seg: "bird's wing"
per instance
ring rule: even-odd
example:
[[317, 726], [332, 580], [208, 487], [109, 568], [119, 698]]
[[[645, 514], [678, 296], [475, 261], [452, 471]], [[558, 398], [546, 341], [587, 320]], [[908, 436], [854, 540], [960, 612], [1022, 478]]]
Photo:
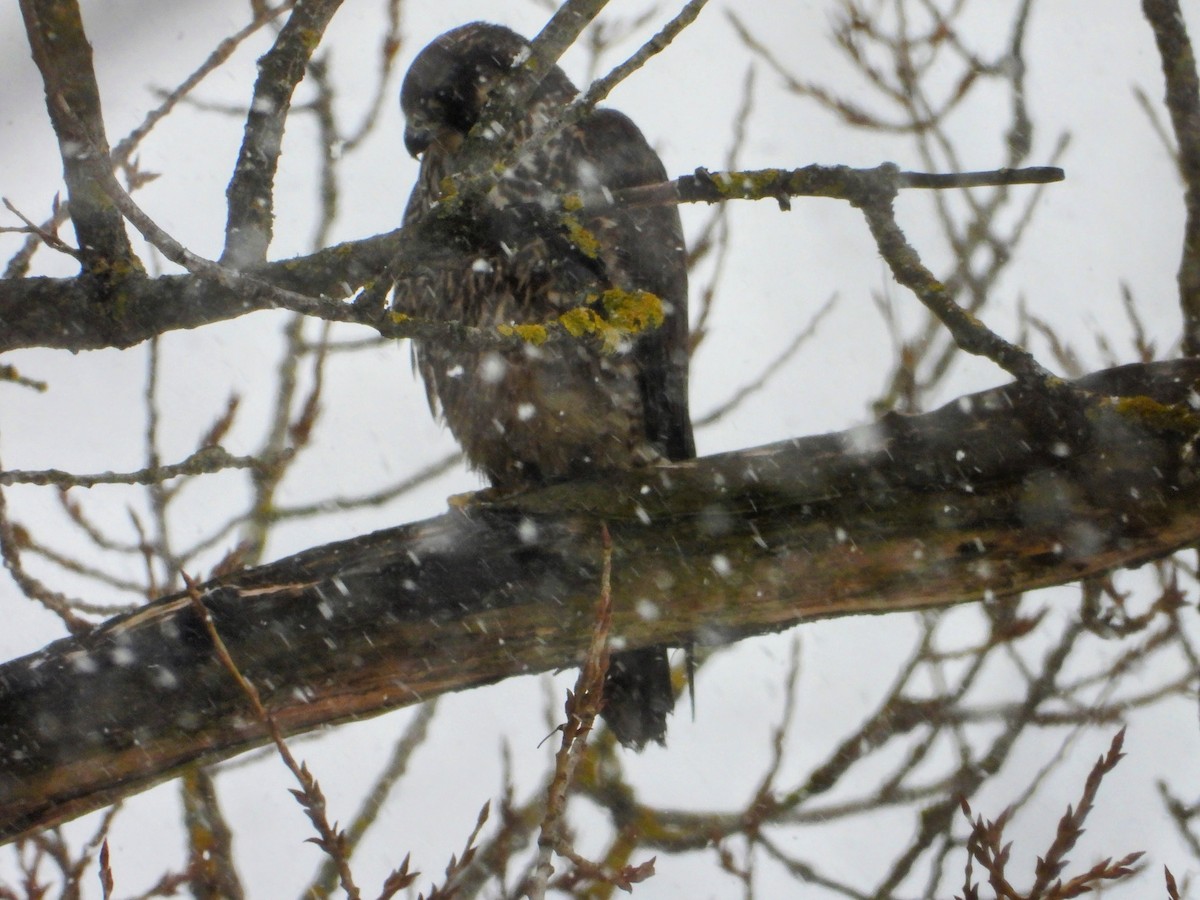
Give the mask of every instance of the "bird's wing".
[[[610, 279], [619, 289], [648, 291], [662, 299], [665, 315], [664, 325], [639, 336], [632, 351], [637, 361], [646, 422], [646, 436], [671, 460], [694, 458], [695, 450], [688, 408], [688, 342], [686, 250], [678, 208], [670, 205], [612, 211], [584, 224], [601, 234], [601, 253]], [[599, 109], [578, 125], [581, 156], [603, 188], [613, 191], [666, 181], [667, 175], [662, 162], [635, 124], [626, 116], [614, 110]]]

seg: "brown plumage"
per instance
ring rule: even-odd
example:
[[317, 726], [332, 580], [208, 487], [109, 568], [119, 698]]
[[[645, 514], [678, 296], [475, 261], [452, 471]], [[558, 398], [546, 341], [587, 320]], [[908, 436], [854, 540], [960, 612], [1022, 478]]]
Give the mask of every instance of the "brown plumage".
[[[675, 207], [617, 210], [579, 222], [596, 243], [594, 249], [570, 238], [561, 217], [561, 196], [573, 191], [612, 191], [666, 180], [664, 166], [631, 120], [616, 111], [599, 109], [553, 135], [535, 151], [522, 153], [464, 224], [446, 238], [436, 263], [397, 287], [396, 309], [413, 315], [475, 326], [546, 322], [579, 305], [584, 297], [610, 288], [656, 294], [663, 302], [663, 326], [630, 337], [613, 353], [605, 355], [591, 339], [510, 350], [468, 350], [448, 342], [414, 341], [414, 356], [436, 414], [440, 410], [470, 463], [499, 488], [514, 489], [590, 473], [631, 468], [660, 458], [685, 459], [695, 455], [687, 404], [687, 284], [684, 240]], [[495, 87], [528, 50], [528, 42], [508, 28], [476, 22], [441, 35], [418, 55], [406, 76], [401, 94], [407, 148], [422, 164], [404, 216], [407, 225], [431, 213], [445, 177], [460, 170], [462, 145]], [[604, 718], [622, 743], [639, 748], [648, 740], [663, 741], [666, 715], [674, 704], [665, 648], [657, 647], [614, 654], [605, 688]], [[555, 118], [578, 92], [558, 66], [548, 73], [509, 139], [518, 143]]]

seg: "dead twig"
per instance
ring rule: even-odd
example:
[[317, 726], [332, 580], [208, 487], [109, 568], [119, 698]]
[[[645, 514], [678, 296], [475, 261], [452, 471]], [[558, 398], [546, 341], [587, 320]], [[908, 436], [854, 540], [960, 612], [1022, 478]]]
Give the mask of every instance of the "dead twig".
[[256, 688], [239, 670], [217, 629], [196, 582], [183, 573], [190, 603], [212, 641], [217, 656], [249, 701], [257, 718], [266, 726], [281, 758], [301, 786], [292, 792], [317, 831], [319, 836], [310, 840], [323, 850], [336, 864], [341, 885], [351, 900], [359, 900], [361, 894], [353, 879], [346, 854], [345, 834], [329, 823], [325, 813], [326, 802], [318, 783], [303, 763], [298, 763], [290, 751], [276, 721], [264, 705]]

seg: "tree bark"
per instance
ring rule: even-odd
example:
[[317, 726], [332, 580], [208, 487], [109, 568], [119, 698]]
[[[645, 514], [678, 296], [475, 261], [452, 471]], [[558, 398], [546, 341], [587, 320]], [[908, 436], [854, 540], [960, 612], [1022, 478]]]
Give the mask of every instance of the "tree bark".
[[[35, 277], [0, 279], [0, 351], [35, 347], [58, 348], [76, 351], [107, 348], [126, 348], [168, 331], [193, 328], [235, 318], [251, 312], [276, 308], [276, 302], [265, 290], [256, 293], [244, 286], [237, 290], [190, 274], [153, 277], [132, 275], [100, 286], [92, 275], [69, 278]], [[385, 268], [402, 248], [401, 231], [396, 231], [331, 247], [303, 257], [268, 263], [245, 270], [245, 275], [271, 286], [305, 294], [316, 304], [327, 302], [327, 319], [354, 320], [351, 306], [341, 299]], [[112, 290], [116, 303], [105, 307], [94, 302], [101, 287]], [[370, 316], [363, 312], [358, 318], [366, 324]]]
[[[602, 521], [613, 538], [613, 636], [625, 647], [726, 643], [823, 617], [929, 608], [1012, 594], [1146, 562], [1200, 541], [1200, 491], [1193, 441], [1200, 429], [1200, 361], [1181, 360], [1102, 371], [1077, 383], [1087, 396], [1084, 415], [1061, 415], [1037, 393], [1014, 385], [963, 398], [923, 417], [890, 416], [871, 426], [496, 498], [482, 495], [442, 516], [318, 548], [201, 586], [203, 601], [240, 671], [255, 685], [285, 735], [368, 716], [440, 694], [577, 663], [588, 643], [599, 582]], [[265, 743], [267, 731], [220, 660], [187, 595], [175, 595], [0, 667], [0, 841], [86, 813], [167, 778], [189, 762], [221, 760]]]
[[[110, 154], [93, 63], [92, 48], [86, 36], [79, 6], [76, 0], [21, 0], [20, 5], [34, 62], [42, 75], [48, 115], [59, 143], [71, 217], [76, 232], [80, 260], [94, 288], [104, 286], [109, 278], [118, 279], [144, 270], [132, 251], [122, 216], [113, 203], [96, 188], [97, 170], [109, 166]], [[103, 292], [95, 291], [92, 296], [108, 298]]]

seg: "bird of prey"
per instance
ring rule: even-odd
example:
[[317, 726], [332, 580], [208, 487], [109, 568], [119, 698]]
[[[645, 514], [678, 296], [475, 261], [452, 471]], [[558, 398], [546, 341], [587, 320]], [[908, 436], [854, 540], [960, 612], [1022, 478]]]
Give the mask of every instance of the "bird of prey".
[[[577, 90], [557, 65], [548, 71], [513, 129], [492, 137], [518, 149], [511, 164], [477, 206], [453, 225], [429, 265], [397, 285], [393, 308], [411, 315], [487, 328], [503, 324], [545, 323], [607, 291], [648, 292], [662, 300], [663, 325], [626, 336], [613, 349], [585, 339], [511, 349], [474, 349], [439, 340], [414, 341], [414, 357], [435, 414], [441, 413], [469, 462], [501, 490], [513, 490], [583, 475], [628, 469], [660, 459], [683, 460], [695, 455], [687, 402], [688, 345], [686, 253], [679, 215], [675, 206], [618, 209], [580, 218], [573, 233], [564, 214], [563, 197], [573, 192], [606, 193], [667, 180], [663, 164], [632, 121], [615, 110], [598, 109], [522, 148], [523, 142], [543, 128], [554, 129]], [[463, 170], [463, 145], [496, 88], [528, 57], [530, 42], [506, 27], [476, 22], [445, 33], [422, 50], [411, 65], [401, 89], [406, 147], [421, 165], [405, 214], [406, 226], [436, 214], [446, 177]], [[607, 676], [601, 715], [622, 744], [639, 749], [650, 739], [662, 743], [674, 699], [665, 647], [614, 653]]]

